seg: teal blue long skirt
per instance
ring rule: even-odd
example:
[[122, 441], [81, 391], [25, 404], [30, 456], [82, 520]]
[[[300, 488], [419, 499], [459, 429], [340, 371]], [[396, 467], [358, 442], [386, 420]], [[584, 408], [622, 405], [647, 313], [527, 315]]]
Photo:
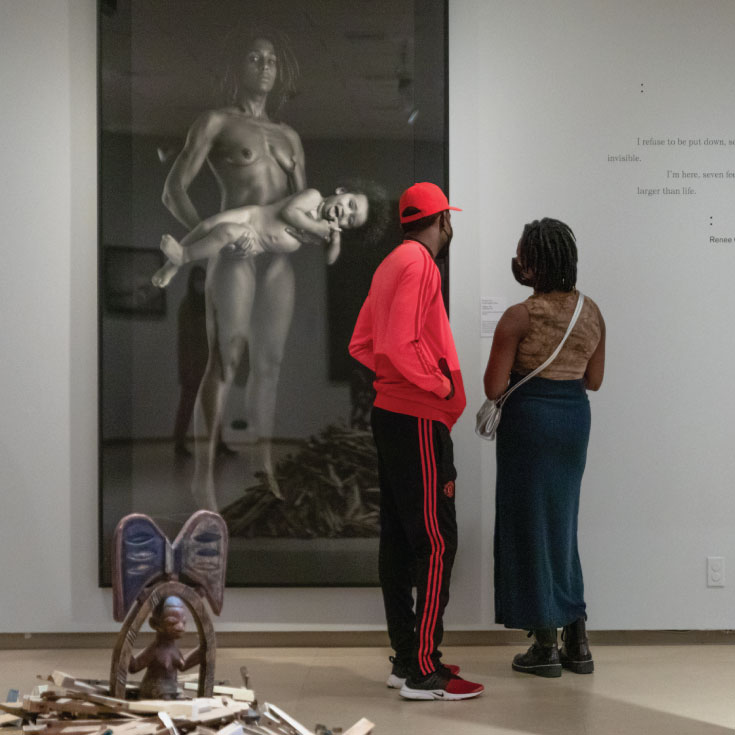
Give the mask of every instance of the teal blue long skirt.
[[537, 377], [525, 383], [512, 394], [504, 406], [496, 438], [497, 477], [494, 552], [496, 622], [510, 628], [533, 629], [562, 627], [585, 615], [584, 585], [577, 543], [577, 526], [581, 482], [585, 466], [590, 427], [590, 408], [583, 380], [556, 381]]

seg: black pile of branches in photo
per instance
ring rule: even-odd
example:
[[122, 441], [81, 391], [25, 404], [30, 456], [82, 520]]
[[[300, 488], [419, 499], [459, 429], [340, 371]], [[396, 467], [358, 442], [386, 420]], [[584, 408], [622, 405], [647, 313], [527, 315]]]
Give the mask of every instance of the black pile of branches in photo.
[[376, 451], [370, 432], [333, 424], [307, 441], [299, 451], [284, 458], [275, 465], [274, 476], [278, 486], [274, 488], [265, 473], [257, 473], [258, 484], [248, 487], [241, 498], [220, 511], [228, 526], [230, 535], [240, 537], [340, 538], [377, 536], [379, 532], [379, 498]]

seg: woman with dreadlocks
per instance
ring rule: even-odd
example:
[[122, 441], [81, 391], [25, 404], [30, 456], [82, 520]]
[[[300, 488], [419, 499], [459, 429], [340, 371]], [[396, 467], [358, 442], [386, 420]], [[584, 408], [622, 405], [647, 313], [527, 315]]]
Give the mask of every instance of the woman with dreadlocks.
[[[251, 205], [270, 205], [306, 188], [304, 153], [298, 133], [277, 118], [279, 108], [294, 92], [299, 68], [284, 35], [274, 30], [236, 28], [226, 46], [229, 61], [224, 80], [225, 105], [202, 113], [189, 130], [184, 147], [173, 164], [164, 186], [163, 203], [188, 230], [192, 230], [203, 221], [187, 191], [206, 163], [220, 188], [220, 211]], [[245, 349], [249, 349], [251, 368], [246, 389], [249, 423], [261, 440], [257, 446], [259, 462], [274, 495], [281, 496], [273, 474], [271, 446], [280, 369], [294, 308], [295, 277], [289, 253], [264, 253], [255, 258], [243, 258], [241, 247], [217, 253], [208, 260], [205, 291], [209, 360], [198, 391], [195, 423], [203, 415], [206, 427], [196, 426], [195, 463], [192, 491], [199, 506], [217, 510], [214, 483], [214, 464], [226, 400]]]
[[[528, 651], [513, 658], [513, 670], [548, 677], [560, 677], [563, 667], [577, 673], [592, 673], [594, 666], [587, 640], [583, 580], [577, 545], [577, 525], [580, 491], [590, 429], [590, 409], [586, 390], [599, 390], [604, 375], [605, 325], [600, 311], [591, 298], [585, 296], [579, 317], [557, 357], [544, 370], [518, 387], [506, 400], [497, 433], [496, 451], [495, 600], [496, 622], [511, 628], [527, 629], [535, 641]], [[485, 393], [491, 401], [547, 360], [564, 336], [580, 296], [576, 289], [577, 251], [573, 230], [558, 220], [544, 219], [526, 224], [511, 265], [516, 281], [535, 290], [528, 299], [507, 309], [497, 325], [484, 378]], [[557, 630], [563, 627], [561, 651], [557, 643]]]

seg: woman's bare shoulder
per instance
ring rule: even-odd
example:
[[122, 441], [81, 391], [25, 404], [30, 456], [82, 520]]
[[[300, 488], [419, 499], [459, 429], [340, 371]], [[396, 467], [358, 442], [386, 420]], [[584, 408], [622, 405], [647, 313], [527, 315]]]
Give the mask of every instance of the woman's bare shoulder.
[[529, 309], [527, 303], [525, 302], [520, 302], [511, 306], [504, 312], [504, 316], [508, 315], [510, 319], [524, 321], [528, 322], [529, 316]]
[[501, 318], [498, 324], [498, 328], [508, 333], [525, 334], [528, 330], [530, 319], [528, 308], [525, 302], [521, 302], [506, 309]]
[[278, 128], [285, 137], [294, 145], [302, 146], [300, 135], [291, 127], [287, 124], [282, 122], [277, 122]]
[[585, 303], [589, 305], [593, 312], [595, 313], [601, 324], [604, 328], [604, 321], [601, 310], [599, 306], [595, 300], [585, 293]]
[[190, 127], [190, 133], [195, 132], [210, 131], [221, 128], [225, 122], [233, 113], [230, 108], [216, 108], [205, 110], [198, 115]]

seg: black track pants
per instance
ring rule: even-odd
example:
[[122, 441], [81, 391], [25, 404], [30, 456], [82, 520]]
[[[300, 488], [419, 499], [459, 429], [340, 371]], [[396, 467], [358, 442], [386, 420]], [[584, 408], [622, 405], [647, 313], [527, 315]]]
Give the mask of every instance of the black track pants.
[[[372, 427], [378, 455], [381, 501], [381, 522], [379, 572], [391, 644], [399, 661], [416, 663], [420, 675], [430, 674], [437, 666], [441, 655], [438, 649], [443, 635], [443, 615], [449, 596], [450, 577], [457, 546], [457, 530], [454, 497], [455, 468], [453, 461], [453, 447], [449, 430], [443, 423], [372, 408]], [[412, 589], [416, 586], [415, 611]]]

